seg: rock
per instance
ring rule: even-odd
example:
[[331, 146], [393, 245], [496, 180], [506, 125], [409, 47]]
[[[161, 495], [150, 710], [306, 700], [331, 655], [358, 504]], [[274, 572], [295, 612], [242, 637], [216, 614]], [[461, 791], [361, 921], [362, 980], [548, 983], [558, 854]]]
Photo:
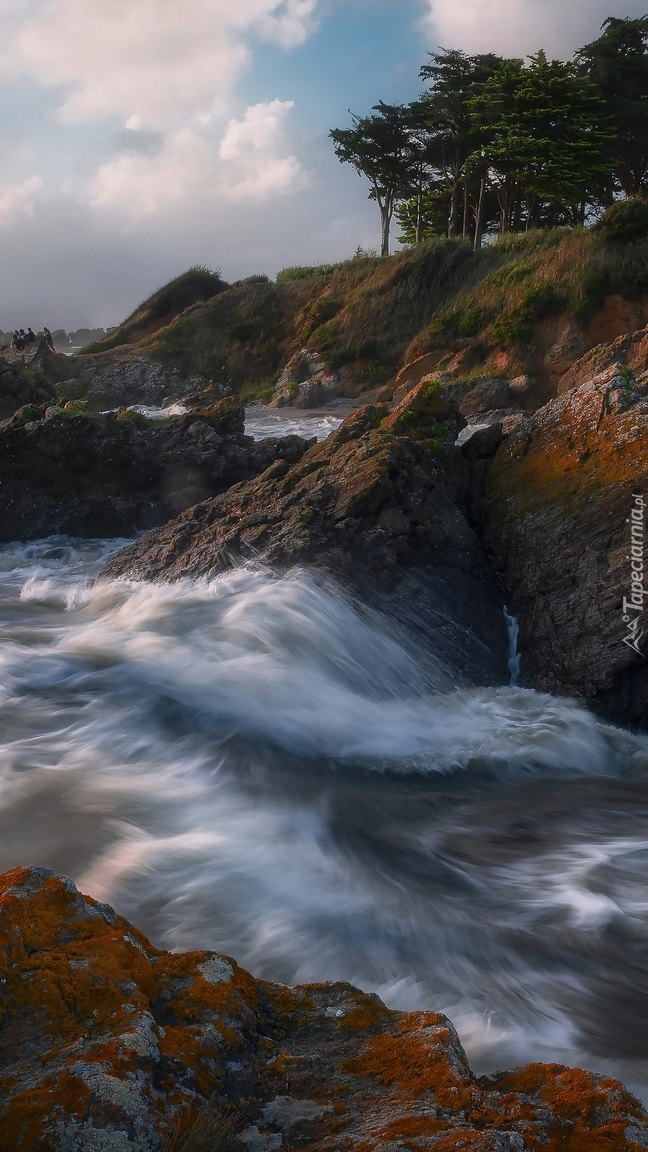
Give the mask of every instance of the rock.
[[483, 378], [475, 382], [464, 395], [459, 404], [459, 410], [466, 419], [478, 420], [482, 415], [493, 410], [503, 409], [511, 406], [511, 397], [510, 382], [507, 378]]
[[583, 330], [571, 320], [560, 334], [556, 341], [545, 354], [544, 361], [544, 366], [552, 378], [562, 377], [573, 364], [578, 359], [591, 347], [591, 342]]
[[281, 372], [272, 397], [267, 405], [272, 408], [279, 408], [288, 406], [300, 409], [313, 409], [327, 404], [341, 396], [355, 397], [361, 390], [361, 386], [354, 383], [348, 370], [343, 368], [338, 371], [328, 370], [322, 357], [316, 352], [302, 347], [291, 358]]
[[125, 345], [106, 352], [75, 356], [67, 359], [68, 377], [59, 387], [58, 394], [65, 399], [85, 398], [95, 410], [140, 404], [159, 405], [166, 401], [178, 399], [190, 386], [177, 369], [167, 367], [155, 361], [137, 345]]
[[522, 683], [554, 693], [578, 697], [602, 715], [617, 722], [645, 727], [648, 723], [648, 643], [644, 597], [648, 592], [648, 579], [642, 575], [648, 520], [644, 506], [648, 496], [648, 373], [636, 378], [615, 363], [546, 405], [511, 432], [496, 453], [489, 472], [484, 513], [486, 533], [504, 580], [509, 604], [520, 625]]
[[578, 1149], [638, 1152], [648, 1142], [648, 1113], [615, 1079], [554, 1064], [536, 1064], [479, 1078], [472, 1073], [451, 1021], [436, 1012], [399, 1013], [348, 984], [319, 984], [290, 988], [254, 979], [231, 959], [208, 952], [169, 953], [159, 950], [113, 909], [79, 893], [72, 882], [45, 869], [20, 868], [0, 876], [0, 1118], [3, 1148], [24, 1152], [157, 1152], [170, 1147], [219, 1147], [228, 1131], [227, 1147], [254, 1150], [301, 1148], [324, 1152], [340, 1148], [429, 1152], [459, 1148], [481, 1152]]
[[589, 381], [601, 374], [605, 375], [617, 367], [622, 371], [628, 371], [637, 377], [645, 373], [648, 362], [648, 329], [642, 328], [623, 335], [611, 342], [598, 344], [575, 362], [565, 374], [560, 383], [560, 394]]
[[398, 372], [394, 383], [393, 396], [394, 405], [400, 403], [411, 389], [421, 381], [423, 377], [430, 376], [437, 368], [440, 362], [448, 355], [445, 351], [436, 351], [427, 353], [405, 364]]
[[10, 361], [6, 355], [0, 355], [0, 420], [8, 418], [18, 409], [28, 405], [38, 405], [52, 402], [56, 397], [55, 387], [46, 378], [43, 372], [37, 368], [26, 367], [22, 361]]
[[527, 374], [522, 374], [508, 381], [508, 390], [512, 396], [524, 395], [534, 388], [534, 381], [532, 377]]
[[470, 482], [468, 466], [453, 444], [456, 435], [446, 398], [422, 383], [410, 395], [411, 408], [403, 405], [388, 414], [383, 406], [356, 409], [327, 440], [309, 449], [297, 464], [277, 462], [264, 474], [190, 510], [174, 522], [152, 532], [113, 557], [105, 575], [164, 580], [211, 575], [250, 560], [260, 559], [282, 571], [301, 563], [324, 571], [362, 598], [362, 602], [394, 617], [413, 633], [419, 646], [441, 661], [451, 674], [450, 684], [502, 683], [507, 677], [505, 665], [506, 641], [500, 594], [469, 518]]
[[461, 434], [457, 442], [462, 449], [462, 453], [468, 460], [478, 460], [492, 458], [505, 436], [502, 421], [486, 425], [468, 425], [462, 432], [471, 432], [461, 440]]
[[155, 422], [125, 409], [106, 415], [89, 414], [81, 401], [67, 402], [66, 407], [26, 405], [0, 426], [0, 539], [29, 539], [57, 533], [85, 536], [126, 535], [161, 523], [194, 503], [264, 471], [274, 460], [296, 461], [311, 442], [295, 437], [256, 442], [243, 434], [244, 413], [237, 401], [228, 397], [205, 409]]

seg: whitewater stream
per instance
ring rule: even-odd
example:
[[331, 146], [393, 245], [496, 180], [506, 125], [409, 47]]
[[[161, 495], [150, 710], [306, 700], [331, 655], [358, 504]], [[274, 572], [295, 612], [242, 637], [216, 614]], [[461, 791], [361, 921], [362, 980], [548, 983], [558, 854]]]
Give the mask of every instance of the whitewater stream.
[[70, 875], [82, 890], [116, 907], [161, 946], [173, 949], [212, 948], [232, 955], [259, 976], [288, 983], [342, 978], [379, 993], [393, 1008], [433, 1008], [451, 1016], [477, 1071], [546, 1059], [611, 1072], [645, 1097], [648, 1093], [648, 886], [648, 739], [603, 724], [573, 703], [513, 687], [447, 692], [448, 669], [421, 665], [409, 642], [305, 570], [281, 578], [246, 567], [217, 579], [162, 585], [96, 579], [104, 561], [123, 542], [56, 539], [0, 546], [0, 869], [34, 863]]

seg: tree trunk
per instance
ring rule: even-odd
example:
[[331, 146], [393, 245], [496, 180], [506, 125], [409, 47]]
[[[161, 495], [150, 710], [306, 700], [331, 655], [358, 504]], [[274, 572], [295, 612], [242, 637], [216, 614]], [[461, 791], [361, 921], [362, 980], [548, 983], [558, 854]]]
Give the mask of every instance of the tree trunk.
[[390, 227], [393, 208], [393, 203], [389, 197], [384, 202], [380, 203], [381, 227], [381, 249], [380, 256], [384, 257], [389, 255], [389, 241]]
[[481, 177], [479, 193], [475, 215], [475, 230], [473, 246], [474, 251], [480, 250], [483, 231], [484, 191], [485, 193], [485, 176]]
[[469, 235], [469, 203], [468, 180], [464, 178], [463, 216], [463, 220], [462, 235], [464, 239]]
[[417, 213], [416, 218], [415, 241], [417, 245], [421, 243], [422, 235], [422, 203], [423, 197], [422, 190], [419, 189], [417, 197]]

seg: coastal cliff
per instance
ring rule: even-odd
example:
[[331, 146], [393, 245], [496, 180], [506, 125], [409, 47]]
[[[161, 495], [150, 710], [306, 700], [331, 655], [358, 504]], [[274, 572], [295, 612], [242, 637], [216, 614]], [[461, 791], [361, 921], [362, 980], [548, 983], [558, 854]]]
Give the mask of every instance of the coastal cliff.
[[513, 611], [519, 617], [523, 683], [550, 692], [579, 697], [600, 714], [627, 725], [648, 726], [648, 662], [642, 646], [645, 598], [648, 587], [644, 569], [648, 472], [648, 374], [645, 367], [648, 336], [645, 329], [630, 343], [635, 356], [621, 358], [622, 342], [597, 349], [573, 367], [574, 379], [584, 381], [567, 390], [514, 428], [497, 451], [488, 474], [483, 512], [485, 525]]

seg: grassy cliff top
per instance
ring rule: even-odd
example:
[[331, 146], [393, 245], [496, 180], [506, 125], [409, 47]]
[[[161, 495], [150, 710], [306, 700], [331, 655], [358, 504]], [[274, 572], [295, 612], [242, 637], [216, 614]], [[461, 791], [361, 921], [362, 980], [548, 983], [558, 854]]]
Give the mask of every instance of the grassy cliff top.
[[121, 345], [140, 342], [152, 333], [177, 319], [188, 309], [206, 301], [227, 288], [219, 273], [203, 267], [196, 266], [189, 269], [155, 292], [143, 302], [117, 327], [96, 343], [88, 345], [83, 349], [84, 353], [103, 352]]
[[524, 358], [547, 316], [588, 329], [608, 295], [616, 294], [631, 300], [648, 293], [648, 238], [626, 244], [589, 229], [556, 229], [511, 235], [475, 253], [465, 241], [440, 238], [386, 258], [360, 256], [335, 265], [286, 269], [273, 281], [258, 275], [228, 286], [215, 274], [198, 269], [186, 273], [146, 301], [108, 338], [91, 349], [99, 352], [126, 342], [139, 342], [155, 359], [184, 373], [231, 383], [247, 397], [260, 396], [275, 383], [282, 366], [301, 347], [318, 353], [331, 371], [349, 366], [355, 378], [371, 386], [392, 378], [401, 364], [426, 352], [468, 350], [475, 371], [488, 364], [498, 350], [505, 350], [512, 370], [525, 370]]

